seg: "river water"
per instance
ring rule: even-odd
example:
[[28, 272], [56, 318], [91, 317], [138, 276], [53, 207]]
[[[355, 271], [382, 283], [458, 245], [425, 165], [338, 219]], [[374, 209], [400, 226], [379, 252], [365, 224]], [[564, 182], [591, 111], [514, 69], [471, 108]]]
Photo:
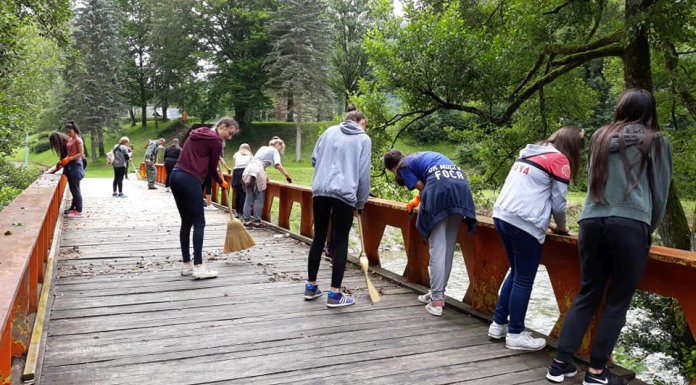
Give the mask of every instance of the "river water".
[[[559, 315], [559, 311], [545, 267], [541, 265], [539, 269], [532, 292], [526, 320], [526, 327], [547, 335], [550, 333]], [[653, 354], [647, 355], [639, 351], [630, 352], [634, 359], [642, 360], [648, 369], [637, 373], [638, 378], [648, 383], [656, 382], [667, 385], [683, 385], [688, 383], [683, 377], [679, 376], [673, 365], [667, 364], [668, 360], [664, 354]], [[406, 266], [406, 258], [400, 230], [395, 228], [387, 227], [380, 246], [380, 261], [383, 268], [398, 274], [402, 274]], [[446, 295], [458, 300], [462, 300], [469, 284], [463, 257], [460, 251], [456, 251], [452, 270], [447, 289]], [[628, 324], [639, 323], [645, 315], [639, 311], [630, 310], [628, 316]], [[351, 248], [358, 253], [360, 241], [354, 228], [351, 238]]]

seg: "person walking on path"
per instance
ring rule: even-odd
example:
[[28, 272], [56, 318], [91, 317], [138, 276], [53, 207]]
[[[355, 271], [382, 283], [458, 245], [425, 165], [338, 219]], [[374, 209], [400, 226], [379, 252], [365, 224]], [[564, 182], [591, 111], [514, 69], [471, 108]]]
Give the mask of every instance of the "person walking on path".
[[312, 163], [315, 168], [312, 184], [314, 223], [314, 235], [308, 257], [308, 280], [305, 286], [304, 300], [313, 300], [322, 296], [317, 280], [317, 276], [326, 239], [330, 221], [336, 232], [330, 290], [327, 299], [327, 306], [331, 308], [353, 305], [355, 300], [341, 292], [341, 287], [347, 258], [349, 233], [353, 223], [354, 211], [360, 214], [369, 196], [372, 143], [365, 130], [367, 120], [364, 114], [356, 109], [347, 113], [345, 121], [339, 125], [331, 127], [321, 135], [313, 150]]
[[[180, 240], [183, 263], [181, 276], [191, 276], [195, 279], [213, 278], [217, 276], [217, 272], [203, 265], [202, 252], [205, 224], [202, 190], [201, 186], [206, 175], [211, 175], [222, 188], [229, 191], [229, 184], [220, 177], [217, 168], [224, 140], [228, 140], [237, 133], [238, 126], [235, 120], [231, 118], [222, 118], [213, 128], [203, 127], [193, 130], [185, 143], [178, 161], [172, 171], [170, 179], [170, 186], [181, 219]], [[194, 256], [192, 267], [190, 252], [190, 234], [193, 226], [193, 244]]]
[[155, 185], [156, 177], [157, 173], [155, 164], [157, 160], [159, 146], [165, 144], [165, 138], [161, 138], [154, 141], [151, 141], [148, 145], [144, 157], [144, 161], [146, 166], [148, 186], [148, 189], [156, 189]]
[[419, 302], [426, 303], [426, 311], [435, 316], [441, 316], [445, 302], [445, 290], [451, 273], [455, 243], [462, 221], [467, 224], [469, 233], [473, 231], [477, 222], [475, 206], [466, 175], [448, 158], [440, 153], [427, 151], [405, 156], [400, 150], [392, 149], [385, 154], [383, 160], [385, 169], [393, 173], [398, 184], [406, 187], [410, 190], [417, 189], [420, 193], [406, 205], [410, 215], [415, 208], [419, 206], [416, 228], [429, 242], [430, 259], [429, 263], [430, 277], [430, 292], [418, 297]]
[[584, 133], [576, 127], [563, 127], [556, 131], [547, 139], [535, 144], [528, 144], [522, 151], [510, 170], [503, 187], [494, 205], [493, 216], [495, 227], [505, 249], [510, 267], [510, 271], [501, 287], [499, 299], [494, 315], [494, 322], [489, 326], [488, 336], [494, 339], [505, 339], [507, 348], [515, 350], [538, 351], [546, 346], [546, 340], [542, 338], [533, 338], [529, 332], [525, 330], [525, 318], [535, 278], [540, 262], [547, 230], [552, 216], [556, 224], [551, 227], [555, 233], [567, 235], [569, 230], [566, 224], [566, 193], [570, 180], [577, 180]]
[[181, 148], [179, 145], [179, 139], [173, 139], [172, 144], [165, 149], [164, 158], [164, 165], [167, 175], [165, 181], [165, 192], [169, 192], [170, 188], [170, 179], [171, 173], [181, 153]]
[[112, 164], [114, 171], [113, 191], [112, 196], [124, 198], [128, 197], [123, 192], [123, 180], [127, 172], [127, 163], [129, 159], [129, 150], [127, 146], [129, 143], [129, 137], [124, 136], [120, 139], [119, 143], [115, 145], [112, 151], [114, 155], [114, 159]]
[[[269, 166], [273, 165], [280, 173], [284, 175], [288, 183], [292, 183], [292, 178], [283, 167], [281, 163], [281, 155], [284, 153], [285, 147], [284, 141], [276, 136], [269, 141], [269, 145], [260, 147], [243, 172], [242, 177], [246, 192], [245, 202], [243, 211], [244, 225], [250, 227], [264, 228], [268, 226], [261, 221], [261, 215], [263, 208], [265, 197], [266, 184], [268, 178], [265, 169]], [[253, 207], [254, 222], [251, 222], [251, 215]]]
[[562, 325], [555, 357], [547, 372], [547, 380], [560, 382], [578, 372], [572, 361], [572, 355], [580, 345], [590, 322], [601, 302], [605, 299], [590, 352], [590, 364], [583, 381], [584, 385], [601, 384], [605, 385], [628, 384], [624, 379], [615, 375], [606, 366], [626, 319], [626, 313], [645, 268], [651, 244], [651, 234], [660, 224], [664, 216], [672, 172], [672, 154], [670, 142], [660, 131], [655, 100], [652, 94], [642, 89], [627, 89], [621, 96], [615, 109], [613, 122], [597, 130], [591, 138], [588, 177], [588, 193], [580, 216], [578, 246], [581, 270], [581, 289], [574, 299]]
[[65, 126], [66, 132], [69, 138], [65, 145], [67, 152], [66, 156], [61, 159], [59, 163], [63, 170], [63, 174], [66, 176], [72, 196], [72, 202], [70, 208], [67, 213], [67, 217], [81, 217], [83, 209], [83, 199], [80, 187], [80, 183], [84, 176], [84, 170], [82, 160], [84, 156], [84, 145], [82, 140], [79, 135], [80, 131], [78, 125], [73, 121], [68, 121]]
[[235, 193], [234, 206], [236, 217], [239, 218], [244, 206], [246, 195], [242, 179], [242, 173], [253, 157], [249, 144], [243, 142], [240, 146], [238, 151], [233, 156], [233, 165], [232, 184]]

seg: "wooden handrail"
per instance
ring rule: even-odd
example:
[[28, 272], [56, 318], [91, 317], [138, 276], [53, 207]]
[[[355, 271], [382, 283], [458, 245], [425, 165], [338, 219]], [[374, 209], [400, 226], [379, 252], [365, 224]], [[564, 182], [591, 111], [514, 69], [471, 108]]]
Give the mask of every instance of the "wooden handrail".
[[0, 317], [2, 321], [0, 332], [0, 385], [9, 384], [12, 359], [27, 352], [32, 330], [31, 315], [36, 312], [40, 294], [38, 285], [44, 281], [44, 270], [57, 220], [60, 214], [60, 207], [67, 180], [62, 176], [44, 174], [0, 212], [0, 303]]

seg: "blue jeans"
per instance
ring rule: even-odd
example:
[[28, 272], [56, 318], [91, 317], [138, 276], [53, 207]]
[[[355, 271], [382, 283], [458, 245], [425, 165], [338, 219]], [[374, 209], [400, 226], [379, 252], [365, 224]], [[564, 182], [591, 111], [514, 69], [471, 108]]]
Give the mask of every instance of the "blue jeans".
[[203, 206], [203, 199], [201, 185], [200, 181], [193, 176], [175, 167], [171, 173], [170, 182], [170, 186], [181, 218], [180, 237], [180, 242], [182, 254], [182, 258], [184, 262], [190, 262], [190, 239], [191, 229], [193, 226], [193, 235], [194, 265], [202, 265], [202, 251], [204, 235], [205, 221]]
[[508, 329], [510, 333], [517, 334], [525, 330], [524, 322], [533, 285], [541, 258], [542, 246], [535, 237], [512, 225], [499, 219], [494, 219], [496, 230], [503, 243], [510, 265], [510, 271], [502, 286], [494, 317], [495, 322], [499, 324], [507, 324], [509, 319]]
[[69, 188], [73, 198], [70, 209], [75, 210], [81, 213], [83, 210], [83, 198], [81, 192], [80, 183], [84, 176], [84, 171], [82, 161], [72, 161], [64, 167], [63, 173], [66, 177], [68, 182]]

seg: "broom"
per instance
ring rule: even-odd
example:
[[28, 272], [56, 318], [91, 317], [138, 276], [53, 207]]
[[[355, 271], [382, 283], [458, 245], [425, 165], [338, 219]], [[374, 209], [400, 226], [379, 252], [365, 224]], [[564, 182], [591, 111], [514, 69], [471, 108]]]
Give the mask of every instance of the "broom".
[[361, 267], [365, 275], [366, 284], [370, 298], [373, 304], [382, 301], [379, 293], [372, 283], [369, 277], [368, 270], [368, 266], [369, 264], [367, 256], [364, 253], [364, 244], [362, 232], [362, 223], [361, 215], [358, 215], [358, 228], [361, 244], [361, 250], [359, 259]]
[[[227, 226], [226, 236], [223, 251], [225, 253], [240, 251], [255, 246], [256, 243], [252, 237], [243, 226], [242, 222], [235, 218], [232, 211], [231, 200], [228, 195], [228, 206], [230, 215], [230, 219]], [[222, 190], [226, 192], [228, 190]]]

